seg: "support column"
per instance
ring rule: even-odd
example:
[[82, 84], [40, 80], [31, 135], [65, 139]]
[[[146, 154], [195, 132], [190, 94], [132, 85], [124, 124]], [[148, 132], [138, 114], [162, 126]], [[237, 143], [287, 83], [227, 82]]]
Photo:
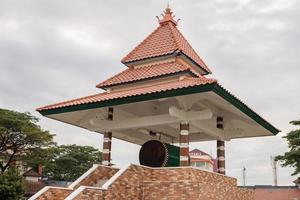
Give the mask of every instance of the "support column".
[[189, 124], [186, 122], [181, 122], [180, 125], [180, 136], [179, 140], [180, 146], [180, 166], [188, 166], [190, 165], [189, 160]]
[[[111, 146], [112, 132], [110, 131], [104, 133], [103, 142], [102, 160], [102, 164], [105, 165], [109, 166], [110, 165], [111, 157]], [[113, 120], [113, 109], [114, 108], [110, 107], [108, 109], [108, 120]]]
[[218, 167], [218, 173], [226, 175], [225, 174], [225, 142], [223, 141], [218, 140], [217, 143], [217, 151]]
[[[218, 173], [226, 175], [225, 174], [225, 142], [221, 140], [217, 140], [217, 153]], [[221, 117], [217, 117], [217, 127], [218, 129], [222, 129], [224, 128], [223, 123], [223, 118]]]

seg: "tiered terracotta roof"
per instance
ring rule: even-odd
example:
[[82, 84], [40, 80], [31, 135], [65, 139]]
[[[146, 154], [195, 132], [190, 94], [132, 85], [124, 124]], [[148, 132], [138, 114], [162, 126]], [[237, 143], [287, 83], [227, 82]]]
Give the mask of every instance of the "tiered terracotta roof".
[[129, 86], [117, 91], [114, 90], [63, 102], [39, 108], [36, 110], [41, 111], [92, 103], [105, 101], [133, 96], [137, 96], [145, 94], [149, 94], [189, 87], [215, 83], [217, 80], [205, 78], [203, 75], [211, 72], [208, 68], [190, 45], [176, 27], [177, 23], [173, 17], [170, 8], [167, 8], [164, 13], [163, 18], [159, 20], [159, 27], [125, 57], [121, 61], [126, 64], [138, 60], [146, 60], [150, 58], [176, 53], [176, 55], [180, 53], [185, 55], [200, 67], [202, 71], [195, 67], [195, 68], [183, 61], [179, 62], [175, 57], [169, 58], [154, 62], [147, 62], [140, 65], [129, 66], [129, 68], [110, 78], [98, 84], [97, 87], [106, 89], [112, 86], [144, 80], [152, 78], [159, 78], [163, 76], [172, 75], [180, 73], [186, 73], [187, 77], [181, 80], [177, 79], [167, 83], [159, 81], [151, 85], [143, 84], [137, 87], [133, 87]]
[[105, 88], [105, 87], [117, 85], [125, 83], [129, 83], [137, 81], [163, 76], [176, 74], [177, 73], [186, 72], [198, 77], [201, 76], [198, 72], [189, 66], [174, 61], [170, 61], [165, 63], [161, 63], [151, 64], [147, 66], [136, 68], [128, 68], [116, 75], [98, 84], [97, 87], [101, 88]]
[[143, 41], [136, 47], [127, 55], [122, 59], [122, 63], [128, 63], [147, 59], [166, 55], [177, 54], [181, 53], [188, 57], [192, 61], [201, 68], [207, 73], [211, 73], [210, 69], [206, 65], [196, 52], [188, 42], [177, 28], [176, 29], [177, 24], [174, 20], [170, 8], [167, 8], [164, 16], [162, 20], [160, 20], [160, 26], [156, 29]]
[[[190, 94], [194, 92], [212, 91], [225, 99], [275, 135], [280, 131], [266, 121], [242, 102], [218, 84], [216, 80], [203, 76], [211, 72], [210, 70], [183, 36], [177, 28], [177, 23], [172, 15], [170, 8], [167, 8], [164, 13], [163, 18], [159, 20], [159, 27], [155, 30], [142, 42], [121, 60], [129, 68], [116, 75], [98, 84], [97, 87], [107, 89], [107, 91], [93, 95], [62, 102], [42, 107], [36, 109], [44, 115], [49, 115], [55, 113], [60, 113], [115, 105], [125, 104], [131, 102], [141, 101], [175, 95], [179, 95]], [[179, 73], [186, 73], [182, 76], [173, 76], [169, 79], [160, 79], [164, 76], [176, 75]], [[144, 82], [149, 79], [156, 80], [151, 82]], [[111, 86], [122, 85], [121, 87], [113, 88]], [[138, 81], [140, 84], [129, 84]]]

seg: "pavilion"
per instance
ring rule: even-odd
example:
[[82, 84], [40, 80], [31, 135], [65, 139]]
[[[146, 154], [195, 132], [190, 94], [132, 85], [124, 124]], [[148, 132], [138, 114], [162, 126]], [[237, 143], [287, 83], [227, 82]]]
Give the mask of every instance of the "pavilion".
[[189, 166], [189, 143], [216, 140], [217, 145], [218, 173], [225, 174], [225, 142], [233, 139], [276, 135], [280, 131], [219, 84], [216, 79], [208, 77], [212, 72], [199, 56], [177, 28], [178, 21], [175, 20], [169, 7], [165, 10], [162, 19], [158, 18], [159, 26], [126, 56], [121, 61], [127, 67], [119, 73], [98, 84], [97, 88], [105, 90], [103, 92], [42, 107], [37, 109], [41, 114], [49, 118], [86, 129], [91, 131], [100, 133], [104, 135], [103, 144], [103, 165], [110, 165], [111, 157], [111, 137], [140, 145], [150, 140], [157, 140], [170, 144], [179, 144], [180, 150], [180, 166]]

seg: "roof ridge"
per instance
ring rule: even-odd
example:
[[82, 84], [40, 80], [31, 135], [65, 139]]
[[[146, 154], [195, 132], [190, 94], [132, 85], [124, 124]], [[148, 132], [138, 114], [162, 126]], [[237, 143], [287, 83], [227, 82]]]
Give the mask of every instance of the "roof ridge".
[[127, 58], [131, 55], [133, 54], [134, 50], [136, 50], [138, 48], [150, 38], [153, 34], [159, 30], [160, 26], [159, 26], [154, 30], [142, 41], [136, 46], [135, 46], [133, 50], [129, 52], [126, 56], [122, 58], [121, 62], [124, 63]]
[[171, 35], [175, 41], [176, 45], [177, 45], [177, 49], [175, 51], [179, 49], [180, 49], [179, 41], [178, 40], [176, 36], [175, 37], [174, 29], [172, 29], [177, 27], [172, 27], [175, 25], [173, 23], [169, 22], [167, 24], [170, 29], [172, 34]]
[[[177, 42], [178, 40], [178, 38], [176, 36], [175, 30], [176, 32], [177, 30], [178, 36], [179, 37], [183, 40], [184, 40], [184, 41], [192, 51], [204, 65], [205, 66], [200, 66], [206, 70], [208, 70], [211, 74], [211, 71], [207, 66], [203, 60], [201, 58], [196, 51], [188, 41], [183, 35], [180, 30], [175, 27], [170, 26], [171, 28], [172, 34], [175, 35], [176, 39]], [[179, 41], [178, 48], [178, 49], [184, 53], [185, 55], [189, 57], [185, 51], [184, 47], [183, 49], [183, 43], [182, 45]]]
[[119, 75], [125, 72], [126, 71], [132, 70], [130, 69], [132, 68], [127, 68], [123, 70], [114, 75], [113, 76], [106, 79], [97, 84], [96, 87], [99, 88], [97, 87], [101, 85], [101, 84], [110, 80], [114, 77]]
[[[175, 27], [172, 28], [174, 28], [172, 31], [176, 31], [174, 30], [175, 28], [179, 36], [180, 37], [182, 37], [180, 38], [184, 40], [184, 42], [186, 42], [188, 46], [192, 49], [195, 54], [199, 57], [199, 55], [197, 53], [187, 40], [183, 35], [180, 30]], [[184, 50], [182, 47], [182, 45], [180, 45], [180, 50]], [[174, 34], [176, 34], [175, 32]]]

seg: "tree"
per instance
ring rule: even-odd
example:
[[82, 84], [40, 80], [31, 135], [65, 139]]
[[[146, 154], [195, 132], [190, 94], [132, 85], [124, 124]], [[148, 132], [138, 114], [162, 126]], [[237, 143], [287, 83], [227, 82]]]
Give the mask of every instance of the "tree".
[[[290, 166], [294, 168], [295, 169], [292, 175], [295, 175], [300, 174], [300, 129], [295, 129], [297, 130], [293, 130], [290, 132], [285, 136], [283, 138], [287, 139], [288, 145], [288, 147], [291, 149], [283, 155], [280, 155], [276, 157], [276, 160], [283, 161], [282, 166]], [[296, 120], [298, 121], [291, 121], [290, 123], [297, 126], [300, 126], [300, 120]]]
[[30, 153], [37, 150], [50, 145], [53, 144], [53, 135], [46, 131], [41, 129], [40, 125], [37, 125], [38, 119], [29, 113], [21, 113], [13, 111], [0, 108], [0, 165], [1, 173], [4, 173], [8, 168], [13, 163], [17, 160], [21, 160], [25, 156]]
[[0, 199], [11, 200], [16, 200], [21, 199], [24, 193], [23, 177], [22, 177], [16, 169], [12, 167], [13, 168], [10, 168], [0, 175]]
[[44, 149], [31, 155], [32, 158], [29, 158], [28, 161], [29, 165], [33, 167], [39, 164], [43, 164], [43, 175], [49, 179], [47, 180], [70, 181], [74, 181], [91, 167], [95, 163], [101, 163], [101, 152], [94, 148], [89, 146], [67, 145], [62, 145], [60, 146], [55, 146], [50, 148]]

